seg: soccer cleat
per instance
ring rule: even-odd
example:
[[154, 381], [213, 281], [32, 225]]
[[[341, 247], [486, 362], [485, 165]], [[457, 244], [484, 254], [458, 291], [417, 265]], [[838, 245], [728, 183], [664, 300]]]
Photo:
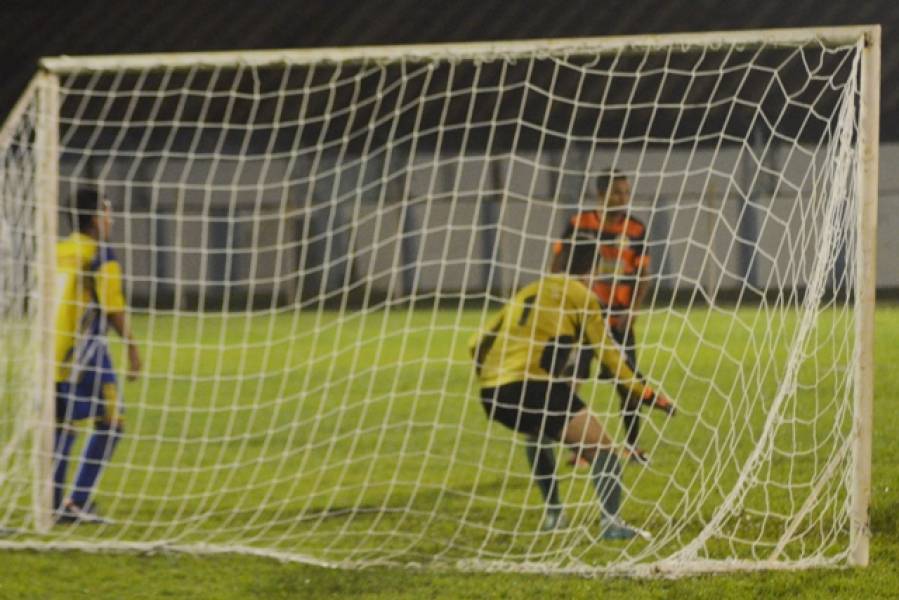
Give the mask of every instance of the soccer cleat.
[[601, 529], [600, 539], [615, 541], [628, 540], [639, 537], [647, 541], [651, 541], [653, 537], [649, 532], [632, 526], [628, 524], [619, 517], [612, 517], [605, 521]]
[[548, 509], [541, 525], [541, 530], [547, 532], [561, 529], [565, 529], [568, 525], [567, 519], [561, 509]]
[[604, 527], [601, 536], [602, 539], [616, 541], [633, 539], [638, 534], [635, 530], [625, 525], [610, 523]]
[[629, 540], [635, 537], [639, 534], [638, 530], [629, 526], [621, 518], [614, 517], [607, 520], [603, 525], [600, 537], [605, 540]]
[[628, 447], [623, 452], [623, 456], [630, 462], [644, 466], [649, 464], [650, 460], [648, 453], [644, 450], [638, 447]]
[[68, 499], [56, 515], [56, 522], [59, 524], [105, 524], [109, 522], [96, 512], [96, 507], [91, 503], [84, 508], [79, 507]]

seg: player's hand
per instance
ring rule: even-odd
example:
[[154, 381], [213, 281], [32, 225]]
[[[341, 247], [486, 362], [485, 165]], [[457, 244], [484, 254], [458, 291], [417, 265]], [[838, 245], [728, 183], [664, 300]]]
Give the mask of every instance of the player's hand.
[[632, 411], [641, 405], [665, 412], [668, 416], [674, 416], [676, 412], [676, 408], [673, 401], [660, 391], [657, 391], [646, 384], [642, 397], [637, 396], [637, 394], [631, 394], [628, 399], [628, 405]]
[[676, 413], [676, 408], [674, 402], [663, 393], [657, 391], [649, 398], [642, 401], [651, 407], [664, 412], [670, 416], [674, 416]]
[[134, 344], [128, 344], [128, 356], [129, 366], [127, 376], [128, 381], [135, 381], [139, 376], [142, 368], [142, 364], [137, 346]]

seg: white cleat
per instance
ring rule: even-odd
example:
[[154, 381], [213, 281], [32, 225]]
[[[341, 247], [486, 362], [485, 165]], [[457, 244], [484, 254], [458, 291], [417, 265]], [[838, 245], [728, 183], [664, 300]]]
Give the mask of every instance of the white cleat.
[[92, 504], [85, 508], [80, 507], [68, 500], [58, 512], [56, 516], [56, 522], [60, 524], [107, 524], [109, 521], [96, 513]]
[[541, 531], [547, 532], [564, 529], [568, 527], [568, 521], [563, 512], [559, 509], [554, 510], [548, 509], [541, 525]]

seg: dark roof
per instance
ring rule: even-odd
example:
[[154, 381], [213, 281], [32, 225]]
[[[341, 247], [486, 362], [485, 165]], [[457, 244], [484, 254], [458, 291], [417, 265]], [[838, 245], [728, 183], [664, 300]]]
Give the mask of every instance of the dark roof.
[[[863, 2], [824, 2], [820, 0], [746, 0], [681, 2], [662, 0], [644, 2], [626, 1], [567, 0], [563, 3], [543, 0], [460, 0], [437, 2], [426, 0], [361, 1], [357, 0], [302, 1], [194, 0], [185, 3], [162, 0], [87, 0], [64, 2], [7, 0], [0, 9], [4, 34], [0, 39], [0, 63], [6, 84], [0, 89], [0, 115], [5, 115], [32, 76], [40, 56], [365, 45], [588, 36], [737, 29], [865, 24], [883, 25], [882, 81], [899, 80], [899, 47], [889, 42], [899, 31], [899, 3], [882, 0]], [[899, 90], [894, 86], [882, 86], [882, 138], [899, 140]]]

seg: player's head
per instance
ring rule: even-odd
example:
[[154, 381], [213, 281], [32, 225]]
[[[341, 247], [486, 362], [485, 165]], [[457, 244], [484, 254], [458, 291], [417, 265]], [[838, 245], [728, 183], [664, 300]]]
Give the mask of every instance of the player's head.
[[565, 272], [571, 275], [580, 276], [589, 276], [595, 271], [597, 256], [597, 241], [594, 236], [587, 234], [580, 234], [572, 239], [563, 243], [561, 251], [556, 257], [555, 272]]
[[77, 190], [72, 201], [73, 209], [73, 226], [80, 232], [101, 239], [107, 239], [111, 226], [111, 213], [109, 201], [102, 198], [97, 189], [85, 187]]
[[629, 204], [631, 197], [631, 187], [626, 175], [623, 173], [614, 169], [607, 169], [596, 178], [596, 190], [598, 195], [600, 206], [607, 211], [614, 211], [623, 209]]

